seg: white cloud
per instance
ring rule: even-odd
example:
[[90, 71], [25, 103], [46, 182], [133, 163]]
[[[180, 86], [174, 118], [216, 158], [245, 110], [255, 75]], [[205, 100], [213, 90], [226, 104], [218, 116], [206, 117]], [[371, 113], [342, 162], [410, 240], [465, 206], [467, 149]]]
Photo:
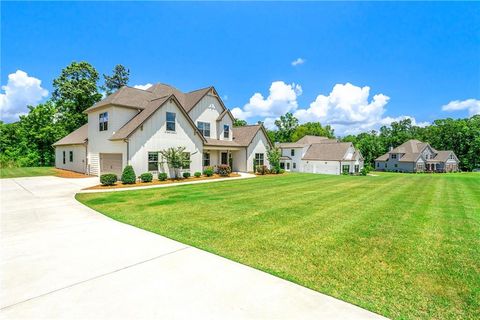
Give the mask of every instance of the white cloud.
[[303, 64], [307, 61], [306, 60], [302, 58], [298, 58], [293, 61], [291, 63], [292, 66], [295, 66]]
[[17, 70], [16, 72], [8, 75], [8, 83], [0, 88], [5, 92], [0, 94], [0, 118], [4, 121], [8, 122], [17, 120], [20, 115], [26, 114], [28, 111], [27, 105], [31, 105], [33, 106], [37, 104], [48, 95], [48, 91], [41, 87], [41, 80], [34, 77], [30, 77], [27, 73], [21, 70]]
[[140, 85], [134, 85], [133, 87], [138, 89], [145, 90], [152, 86], [152, 84], [150, 83], [146, 83], [148, 84]]
[[469, 116], [474, 116], [472, 115], [480, 114], [480, 100], [472, 99], [468, 99], [461, 101], [457, 100], [449, 102], [447, 105], [442, 106], [442, 110], [445, 111], [451, 111], [468, 110]]
[[297, 97], [302, 94], [302, 89], [300, 85], [294, 83], [288, 84], [282, 81], [276, 81], [271, 84], [268, 97], [264, 98], [261, 93], [255, 93], [250, 99], [248, 103], [241, 108], [237, 107], [232, 110], [232, 114], [237, 118], [242, 119], [246, 119], [254, 117], [271, 117], [275, 118], [288, 112], [293, 112], [298, 108]]

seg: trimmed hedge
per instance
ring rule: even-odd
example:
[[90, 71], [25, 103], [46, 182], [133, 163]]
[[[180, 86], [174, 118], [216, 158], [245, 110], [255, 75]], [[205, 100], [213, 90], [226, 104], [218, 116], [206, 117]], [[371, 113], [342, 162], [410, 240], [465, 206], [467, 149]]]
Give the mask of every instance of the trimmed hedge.
[[116, 183], [118, 179], [116, 174], [112, 173], [105, 173], [100, 176], [100, 181], [102, 185], [106, 186], [110, 186], [115, 184]]
[[214, 172], [214, 171], [213, 167], [207, 167], [205, 168], [203, 173], [208, 177], [209, 177], [213, 176]]
[[127, 165], [124, 169], [121, 178], [121, 180], [123, 184], [134, 184], [136, 181], [136, 176], [133, 168], [131, 165]]
[[183, 178], [187, 179], [188, 178], [191, 176], [190, 172], [185, 172], [181, 175], [183, 175]]
[[160, 173], [158, 174], [158, 178], [160, 181], [164, 181], [166, 180], [168, 176], [167, 177], [167, 173]]
[[217, 166], [218, 174], [222, 176], [229, 176], [230, 172], [231, 174], [231, 169], [229, 165], [223, 164]]
[[201, 176], [201, 172], [195, 172], [194, 175], [197, 179], [198, 178]]
[[141, 174], [139, 178], [141, 179], [141, 181], [145, 183], [146, 182], [151, 182], [153, 180], [153, 176], [152, 173], [144, 173], [142, 174]]

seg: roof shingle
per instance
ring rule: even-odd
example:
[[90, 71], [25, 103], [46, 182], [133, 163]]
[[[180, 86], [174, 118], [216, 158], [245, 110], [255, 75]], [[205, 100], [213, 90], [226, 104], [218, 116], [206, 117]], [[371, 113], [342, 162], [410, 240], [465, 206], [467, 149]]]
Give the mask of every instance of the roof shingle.
[[53, 146], [68, 145], [83, 144], [88, 138], [88, 124], [85, 124], [79, 128], [69, 134], [63, 138], [54, 143]]

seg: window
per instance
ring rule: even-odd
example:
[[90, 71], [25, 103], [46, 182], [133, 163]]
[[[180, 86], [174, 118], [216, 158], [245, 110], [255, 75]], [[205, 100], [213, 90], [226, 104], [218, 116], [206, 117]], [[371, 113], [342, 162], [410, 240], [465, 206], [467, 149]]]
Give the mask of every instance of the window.
[[287, 161], [286, 166], [287, 166], [286, 169], [289, 170], [290, 170], [290, 163], [288, 162]]
[[199, 122], [201, 121], [197, 122], [197, 126], [199, 130], [203, 135], [205, 137], [210, 137], [210, 123], [204, 122]]
[[377, 168], [378, 168], [380, 163], [378, 161], [377, 164]]
[[394, 167], [398, 167], [398, 164], [395, 164]]
[[293, 169], [296, 169], [296, 163], [294, 162], [291, 164], [293, 165]]
[[394, 159], [398, 158], [397, 157], [397, 154], [391, 154], [391, 158]]
[[385, 162], [385, 168], [389, 167], [388, 166], [387, 162], [386, 164]]
[[189, 161], [181, 168], [186, 169], [190, 169], [190, 152], [184, 152], [185, 158]]
[[350, 169], [350, 165], [342, 165], [342, 172], [344, 173], [348, 173]]
[[175, 122], [176, 114], [172, 112], [166, 112], [166, 130], [174, 132], [176, 130], [175, 125], [176, 127]]
[[224, 125], [224, 138], [229, 138], [229, 131], [230, 133], [229, 125]]
[[210, 166], [210, 153], [206, 152], [204, 153], [203, 154], [203, 166]]
[[158, 171], [158, 152], [148, 152], [148, 171]]
[[280, 167], [281, 169], [285, 169], [285, 163], [284, 162], [280, 162]]
[[222, 152], [221, 155], [221, 164], [228, 164], [228, 153], [226, 152]]
[[255, 165], [264, 165], [264, 154], [262, 153], [255, 153]]
[[63, 164], [67, 163], [66, 162], [66, 151], [63, 151]]
[[73, 151], [69, 151], [69, 161], [72, 162], [73, 162]]
[[358, 173], [359, 171], [359, 165], [355, 165], [354, 167], [355, 173]]
[[295, 156], [295, 149], [291, 149], [291, 156]]
[[108, 112], [104, 112], [99, 114], [99, 131], [107, 131], [108, 129]]

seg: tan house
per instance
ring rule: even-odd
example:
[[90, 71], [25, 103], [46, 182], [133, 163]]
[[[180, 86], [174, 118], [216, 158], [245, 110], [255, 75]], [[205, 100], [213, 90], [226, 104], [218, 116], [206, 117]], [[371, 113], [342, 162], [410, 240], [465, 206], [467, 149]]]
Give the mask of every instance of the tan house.
[[397, 147], [392, 149], [385, 154], [375, 159], [375, 169], [379, 171], [410, 172], [451, 172], [458, 171], [459, 165], [458, 167], [459, 160], [453, 151], [439, 151], [430, 146], [429, 144], [418, 140], [410, 140]]
[[287, 171], [292, 171], [325, 174], [337, 174], [348, 173], [352, 174], [359, 173], [364, 164], [363, 158], [359, 151], [355, 148], [351, 142], [339, 142], [335, 139], [329, 139], [325, 137], [307, 135], [294, 143], [280, 143], [276, 145], [281, 149], [282, 154], [280, 166]]
[[128, 87], [123, 87], [86, 110], [88, 117], [88, 123], [54, 144], [56, 151], [56, 167], [94, 175], [110, 172], [120, 174], [127, 164], [132, 165], [137, 174], [151, 172], [155, 175], [161, 172], [172, 173], [162, 160], [159, 151], [172, 147], [184, 147], [191, 161], [190, 167], [183, 169], [192, 173], [203, 170], [206, 166], [216, 166], [220, 164], [229, 164], [233, 171], [253, 171], [255, 164], [268, 165], [266, 150], [272, 145], [262, 124], [242, 127], [233, 127], [234, 118], [217, 93], [213, 86], [185, 93], [169, 85], [158, 83], [145, 90]]

